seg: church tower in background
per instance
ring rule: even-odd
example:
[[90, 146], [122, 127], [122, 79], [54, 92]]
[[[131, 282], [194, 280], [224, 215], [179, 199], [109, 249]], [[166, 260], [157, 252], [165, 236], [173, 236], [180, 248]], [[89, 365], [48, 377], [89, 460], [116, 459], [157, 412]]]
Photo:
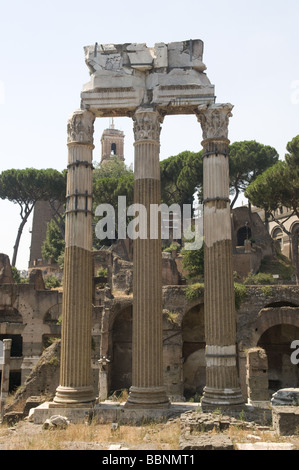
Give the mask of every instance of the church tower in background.
[[101, 139], [101, 147], [102, 151], [101, 156], [101, 165], [108, 161], [112, 158], [116, 157], [120, 160], [124, 161], [124, 135], [123, 131], [115, 129], [113, 118], [112, 119], [109, 128], [104, 130]]

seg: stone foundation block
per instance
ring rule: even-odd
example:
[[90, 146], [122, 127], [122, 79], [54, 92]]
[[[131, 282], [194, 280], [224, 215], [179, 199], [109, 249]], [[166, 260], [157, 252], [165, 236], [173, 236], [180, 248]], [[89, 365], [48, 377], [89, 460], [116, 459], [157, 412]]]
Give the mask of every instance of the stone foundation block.
[[274, 430], [276, 431], [278, 435], [287, 436], [298, 434], [299, 430], [299, 407], [291, 406], [275, 406], [272, 410], [272, 421]]
[[234, 450], [233, 444], [231, 440], [228, 436], [221, 434], [208, 434], [204, 433], [204, 434], [195, 437], [195, 436], [188, 438], [181, 438], [180, 440], [179, 449], [182, 450]]

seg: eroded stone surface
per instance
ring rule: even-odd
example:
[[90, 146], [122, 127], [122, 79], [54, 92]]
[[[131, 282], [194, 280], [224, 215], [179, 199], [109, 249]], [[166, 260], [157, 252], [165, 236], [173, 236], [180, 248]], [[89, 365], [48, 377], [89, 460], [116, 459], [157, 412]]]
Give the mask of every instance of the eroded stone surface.
[[111, 115], [130, 116], [138, 107], [146, 105], [155, 106], [165, 114], [193, 113], [197, 106], [210, 104], [214, 103], [214, 89], [205, 73], [206, 65], [202, 62], [203, 50], [203, 42], [197, 39], [166, 44], [157, 42], [152, 48], [143, 43], [119, 44], [97, 44], [85, 47], [85, 60], [91, 74], [91, 79], [84, 87], [81, 95], [83, 108], [89, 109], [98, 116], [107, 116]]
[[274, 406], [298, 406], [299, 404], [299, 388], [284, 388], [286, 389], [281, 389], [272, 395], [271, 404]]

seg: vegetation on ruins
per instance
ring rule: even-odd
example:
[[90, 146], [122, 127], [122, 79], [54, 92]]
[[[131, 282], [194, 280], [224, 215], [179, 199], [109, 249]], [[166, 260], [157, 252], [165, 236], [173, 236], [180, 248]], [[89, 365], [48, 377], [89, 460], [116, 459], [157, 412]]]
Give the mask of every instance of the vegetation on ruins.
[[204, 294], [204, 284], [202, 283], [197, 283], [199, 282], [195, 283], [194, 283], [187, 286], [185, 291], [185, 295], [188, 301], [192, 301], [197, 299]]
[[243, 282], [246, 285], [262, 285], [273, 284], [273, 275], [269, 273], [258, 272], [257, 274], [249, 273]]
[[58, 278], [54, 275], [50, 275], [46, 277], [45, 282], [45, 286], [48, 290], [49, 289], [55, 288], [61, 286], [61, 283]]
[[[287, 153], [284, 161], [280, 160], [273, 166], [269, 168], [256, 178], [247, 188], [245, 192], [246, 197], [256, 206], [264, 209], [268, 219], [276, 222], [279, 226], [291, 239], [292, 253], [292, 259], [295, 267], [297, 284], [299, 283], [299, 265], [298, 248], [299, 224], [295, 225], [295, 230], [287, 230], [286, 223], [293, 215], [299, 217], [299, 135], [292, 139], [287, 145]], [[287, 218], [281, 219], [278, 216], [280, 207], [286, 207], [290, 210]]]
[[12, 169], [3, 171], [0, 175], [0, 198], [8, 200], [20, 206], [20, 212], [21, 222], [19, 226], [15, 242], [12, 260], [12, 266], [16, 265], [17, 254], [23, 229], [37, 201], [42, 200], [58, 200], [60, 201], [65, 199], [65, 175], [54, 169], [40, 169], [29, 168], [25, 169]]
[[[188, 301], [193, 301], [204, 295], [204, 285], [205, 284], [196, 282], [197, 283], [190, 284], [186, 287], [185, 291], [185, 295]], [[244, 301], [247, 294], [247, 289], [245, 285], [236, 282], [234, 283], [235, 305], [235, 306], [238, 311], [240, 307], [242, 302]]]
[[196, 250], [182, 250], [183, 260], [183, 268], [188, 271], [188, 276], [191, 278], [202, 278], [204, 274], [204, 250], [203, 245], [200, 249]]
[[245, 285], [235, 282], [234, 283], [234, 288], [235, 300], [235, 304], [236, 310], [239, 310], [242, 302], [244, 301], [247, 294], [247, 290]]

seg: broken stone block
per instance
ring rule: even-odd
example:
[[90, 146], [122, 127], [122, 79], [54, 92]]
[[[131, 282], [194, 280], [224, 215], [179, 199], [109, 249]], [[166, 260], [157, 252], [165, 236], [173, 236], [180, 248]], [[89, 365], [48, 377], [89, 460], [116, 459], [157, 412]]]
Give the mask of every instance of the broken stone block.
[[299, 424], [299, 407], [295, 406], [275, 406], [272, 410], [272, 424], [274, 429], [278, 435], [287, 436], [298, 434]]
[[188, 438], [182, 438], [181, 436], [179, 447], [180, 450], [234, 450], [233, 444], [229, 436], [222, 434], [207, 434], [205, 433], [199, 436]]
[[162, 68], [166, 68], [168, 65], [168, 52], [167, 45], [163, 43], [158, 43], [156, 44], [155, 45], [155, 49], [154, 68], [157, 69]]
[[191, 41], [174, 42], [168, 44], [168, 64], [170, 68], [180, 68], [191, 67], [201, 72], [203, 72], [206, 68], [202, 61], [203, 49], [203, 42], [200, 40], [189, 40]]
[[247, 353], [246, 374], [246, 380], [248, 391], [248, 398], [250, 403], [269, 400], [268, 385], [268, 361], [266, 353], [262, 348], [257, 347], [249, 349]]
[[38, 396], [30, 396], [26, 401], [26, 403], [23, 412], [24, 416], [28, 416], [31, 409], [34, 408], [35, 408], [45, 401], [44, 400], [42, 397]]
[[43, 277], [42, 272], [40, 269], [34, 269], [30, 272], [29, 279], [29, 283], [34, 285], [35, 290], [45, 290], [45, 286]]
[[44, 422], [43, 427], [43, 429], [47, 430], [56, 429], [66, 429], [69, 424], [70, 424], [69, 420], [65, 417], [58, 415], [54, 415], [52, 416]]
[[153, 50], [149, 48], [144, 44], [132, 44], [127, 46], [127, 50], [130, 61], [131, 67], [138, 70], [143, 71], [152, 69], [154, 59], [154, 55]]
[[271, 404], [274, 406], [299, 406], [299, 388], [284, 388], [286, 389], [281, 389], [276, 392], [272, 395]]
[[14, 280], [12, 275], [12, 271], [9, 258], [6, 254], [0, 253], [0, 284], [9, 284], [14, 283]]
[[3, 423], [8, 424], [8, 426], [14, 426], [17, 422], [21, 421], [24, 417], [23, 412], [13, 411], [5, 413], [5, 414], [3, 418]]

